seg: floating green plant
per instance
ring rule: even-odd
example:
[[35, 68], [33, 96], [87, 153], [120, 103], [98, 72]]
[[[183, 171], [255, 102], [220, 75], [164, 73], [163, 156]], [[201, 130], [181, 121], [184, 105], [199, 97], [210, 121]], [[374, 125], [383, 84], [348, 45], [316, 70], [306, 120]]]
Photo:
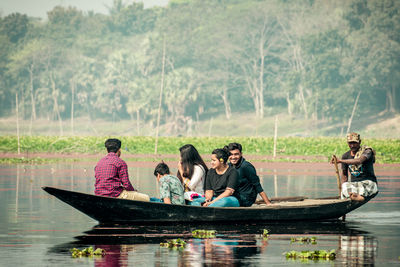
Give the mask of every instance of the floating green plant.
[[316, 250], [314, 251], [295, 251], [285, 252], [284, 255], [289, 259], [303, 259], [322, 260], [333, 260], [336, 258], [336, 254], [335, 250], [325, 251], [327, 250]]
[[106, 251], [102, 249], [98, 248], [95, 250], [94, 251], [93, 247], [89, 247], [82, 250], [80, 250], [76, 248], [74, 248], [70, 250], [73, 258], [84, 257], [100, 256], [104, 256], [106, 253]]
[[316, 239], [316, 237], [310, 237], [312, 238], [306, 237], [292, 237], [291, 239], [291, 243], [299, 243], [303, 244], [306, 243], [317, 244]]
[[268, 239], [269, 237], [269, 230], [265, 229], [263, 229], [263, 233], [262, 236], [264, 239]]
[[194, 238], [215, 238], [216, 231], [214, 230], [195, 230], [191, 232], [193, 233], [192, 234]]
[[160, 243], [160, 246], [163, 247], [174, 249], [182, 249], [186, 246], [186, 242], [185, 241], [178, 238], [179, 239], [166, 240], [168, 241], [164, 243]]

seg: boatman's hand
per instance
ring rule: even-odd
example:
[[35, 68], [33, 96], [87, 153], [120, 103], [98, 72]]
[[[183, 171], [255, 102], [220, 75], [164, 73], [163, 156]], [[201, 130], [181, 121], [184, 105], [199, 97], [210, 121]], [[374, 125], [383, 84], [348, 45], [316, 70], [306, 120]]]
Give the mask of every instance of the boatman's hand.
[[330, 161], [330, 164], [334, 164], [336, 160], [337, 163], [339, 163], [339, 161], [336, 156], [337, 155], [332, 155], [332, 157]]

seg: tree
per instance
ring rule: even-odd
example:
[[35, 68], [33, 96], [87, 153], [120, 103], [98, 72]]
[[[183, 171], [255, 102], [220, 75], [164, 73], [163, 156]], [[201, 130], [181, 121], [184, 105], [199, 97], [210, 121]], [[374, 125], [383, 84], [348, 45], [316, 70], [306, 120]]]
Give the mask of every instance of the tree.
[[28, 28], [29, 21], [27, 15], [23, 15], [19, 13], [13, 13], [0, 20], [1, 24], [0, 30], [9, 38], [10, 42], [15, 43], [24, 38], [27, 32]]

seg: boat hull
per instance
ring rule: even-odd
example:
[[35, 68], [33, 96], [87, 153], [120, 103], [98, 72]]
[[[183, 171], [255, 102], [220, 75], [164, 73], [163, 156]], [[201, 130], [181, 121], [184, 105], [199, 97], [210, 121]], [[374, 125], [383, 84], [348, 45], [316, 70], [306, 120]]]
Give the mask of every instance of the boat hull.
[[218, 222], [261, 221], [265, 222], [284, 221], [320, 221], [337, 219], [367, 202], [356, 202], [348, 200], [339, 200], [317, 204], [303, 205], [296, 205], [295, 201], [292, 205], [277, 205], [254, 207], [224, 208], [204, 207], [191, 206], [187, 205], [176, 205], [153, 202], [146, 202], [106, 197], [49, 187], [42, 187], [46, 192], [54, 196], [90, 217], [101, 223], [145, 223], [168, 222]]

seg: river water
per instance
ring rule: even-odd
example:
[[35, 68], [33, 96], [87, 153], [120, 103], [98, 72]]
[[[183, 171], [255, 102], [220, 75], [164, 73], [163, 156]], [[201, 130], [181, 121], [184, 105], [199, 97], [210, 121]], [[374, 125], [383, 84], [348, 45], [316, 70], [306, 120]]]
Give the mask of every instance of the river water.
[[[83, 266], [134, 266], [138, 265], [153, 266], [232, 266], [295, 265], [306, 263], [318, 266], [357, 266], [374, 265], [379, 266], [400, 265], [400, 165], [376, 165], [380, 191], [378, 196], [362, 207], [348, 214], [345, 221], [304, 223], [246, 224], [219, 224], [215, 225], [199, 224], [157, 225], [98, 225], [97, 222], [43, 191], [41, 186], [51, 186], [88, 193], [93, 193], [94, 178], [93, 163], [72, 163], [68, 164], [25, 165], [0, 165], [0, 266], [70, 266], [76, 264]], [[270, 164], [256, 164], [257, 171], [260, 175], [264, 189], [270, 197], [294, 196], [323, 197], [337, 195], [336, 177], [325, 170], [319, 170], [319, 165], [292, 165], [272, 170]], [[128, 164], [132, 183], [141, 191], [154, 196], [158, 195], [152, 164]], [[304, 261], [288, 259], [282, 254], [287, 251], [320, 250], [333, 250], [337, 253], [335, 260]], [[103, 257], [85, 258], [71, 258], [70, 249], [90, 247], [105, 249], [107, 254]], [[179, 237], [187, 242], [185, 249], [177, 250], [160, 247], [160, 242]], [[191, 231], [196, 229], [216, 230], [216, 238], [204, 239], [191, 238]], [[316, 236], [316, 244], [292, 242], [291, 238]], [[271, 233], [267, 239], [260, 236], [265, 228]]]

